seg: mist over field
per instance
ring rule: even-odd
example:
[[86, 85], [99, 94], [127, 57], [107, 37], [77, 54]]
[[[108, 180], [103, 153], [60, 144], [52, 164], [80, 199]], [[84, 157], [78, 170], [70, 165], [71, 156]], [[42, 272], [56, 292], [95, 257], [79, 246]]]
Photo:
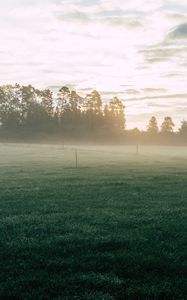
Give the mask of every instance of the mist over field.
[[0, 216], [0, 300], [187, 300], [187, 99], [187, 0], [7, 0], [0, 2]]

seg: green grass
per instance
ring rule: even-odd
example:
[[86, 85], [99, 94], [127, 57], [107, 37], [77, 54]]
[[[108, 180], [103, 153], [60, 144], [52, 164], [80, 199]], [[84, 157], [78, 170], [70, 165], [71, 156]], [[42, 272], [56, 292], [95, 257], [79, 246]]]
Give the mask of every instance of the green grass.
[[187, 176], [187, 152], [185, 148], [176, 148], [140, 147], [140, 155], [134, 155], [135, 147], [78, 147], [78, 169], [75, 169], [74, 149], [63, 149], [59, 146], [0, 144], [0, 295], [0, 299], [96, 299], [100, 300], [125, 299], [186, 299], [187, 295], [186, 224]]

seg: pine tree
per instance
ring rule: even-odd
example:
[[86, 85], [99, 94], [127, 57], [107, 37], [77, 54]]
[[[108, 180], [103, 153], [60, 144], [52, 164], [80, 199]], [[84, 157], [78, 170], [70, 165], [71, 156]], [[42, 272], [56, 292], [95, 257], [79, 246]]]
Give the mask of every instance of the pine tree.
[[161, 126], [161, 133], [167, 134], [168, 133], [172, 133], [173, 131], [174, 126], [175, 126], [173, 122], [171, 117], [165, 117], [163, 122]]
[[149, 119], [149, 123], [147, 128], [147, 132], [152, 135], [153, 135], [157, 134], [159, 130], [157, 120], [155, 116], [152, 116], [150, 120]]

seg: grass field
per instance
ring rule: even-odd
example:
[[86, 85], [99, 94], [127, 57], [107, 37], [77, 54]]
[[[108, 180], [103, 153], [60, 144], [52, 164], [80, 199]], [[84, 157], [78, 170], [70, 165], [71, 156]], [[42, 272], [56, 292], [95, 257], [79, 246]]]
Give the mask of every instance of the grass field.
[[61, 146], [42, 145], [0, 144], [0, 280], [0, 299], [94, 299], [98, 300], [127, 299], [148, 299], [152, 300], [161, 299], [187, 299], [187, 262], [186, 258], [187, 246], [186, 241], [187, 163], [187, 148], [171, 147], [140, 147], [138, 156], [134, 146], [124, 147], [86, 147], [82, 146], [78, 147], [78, 169], [75, 168], [75, 153], [72, 147], [68, 149]]

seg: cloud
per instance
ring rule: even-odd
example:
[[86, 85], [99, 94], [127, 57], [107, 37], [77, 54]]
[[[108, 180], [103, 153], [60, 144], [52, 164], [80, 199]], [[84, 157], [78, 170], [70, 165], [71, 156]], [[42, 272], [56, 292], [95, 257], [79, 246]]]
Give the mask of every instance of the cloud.
[[[178, 66], [180, 69], [180, 66], [184, 65], [186, 61], [187, 51], [187, 23], [185, 23], [174, 27], [166, 32], [166, 33], [162, 41], [159, 43], [147, 46], [140, 50], [139, 53], [143, 55], [145, 63], [150, 65], [156, 63], [162, 63], [167, 62], [174, 66], [174, 64]], [[174, 70], [170, 73], [176, 73]]]
[[66, 22], [71, 22], [76, 21], [82, 23], [86, 23], [90, 21], [91, 21], [91, 20], [87, 14], [79, 11], [73, 11], [75, 12], [67, 13], [62, 13], [60, 12], [56, 13], [56, 17], [61, 21]]
[[185, 74], [181, 72], [182, 73], [177, 72], [179, 73], [175, 72], [173, 73], [168, 73], [161, 75], [161, 77], [170, 78], [180, 77], [183, 78], [185, 77]]
[[104, 18], [100, 19], [99, 21], [112, 26], [121, 26], [125, 27], [123, 26], [130, 28], [138, 28], [143, 26], [143, 23], [141, 21], [137, 20], [134, 18], [133, 17], [131, 18], [115, 16], [116, 17], [112, 17]]
[[151, 102], [146, 104], [150, 107], [159, 107], [163, 109], [164, 108], [168, 108], [169, 106], [169, 104], [166, 104], [160, 103]]
[[186, 20], [186, 14], [180, 13], [173, 13], [171, 12], [170, 14], [170, 12], [166, 14], [167, 18], [168, 18], [174, 21], [182, 23], [180, 22], [182, 22]]
[[127, 100], [130, 101], [144, 100], [153, 99], [187, 99], [187, 93], [183, 93], [181, 94], [174, 94], [162, 95], [164, 94], [160, 95], [150, 96], [146, 96], [135, 98], [131, 98]]
[[[142, 13], [135, 11], [121, 10], [120, 8], [116, 9], [108, 9], [106, 5], [101, 4], [97, 6], [95, 5], [96, 3], [92, 1], [89, 6], [83, 6], [83, 3], [78, 1], [76, 5], [72, 3], [69, 5], [61, 5], [56, 7], [53, 11], [55, 17], [62, 22], [69, 22], [88, 23], [101, 25], [106, 26], [106, 25], [111, 26], [121, 26], [129, 28], [137, 28], [143, 26], [143, 18]], [[99, 11], [98, 7], [102, 8]]]
[[[138, 126], [139, 118], [143, 121], [143, 113], [152, 114], [156, 111], [154, 106], [148, 106], [148, 102], [169, 103], [173, 98], [172, 107], [177, 107], [178, 103], [184, 101], [181, 105], [185, 107], [186, 99], [186, 86], [187, 70], [186, 55], [187, 51], [186, 32], [187, 5], [186, 0], [95, 0], [7, 0], [0, 2], [0, 31], [1, 39], [0, 62], [1, 76], [0, 84], [20, 82], [22, 84], [31, 84], [44, 88], [48, 86], [56, 87], [64, 85], [71, 86], [83, 94], [91, 89], [96, 89], [100, 91], [106, 101], [112, 96], [116, 94], [127, 103], [127, 111], [135, 115], [134, 123]], [[164, 105], [162, 110], [166, 112], [166, 108]]]
[[106, 10], [115, 10], [117, 9], [122, 10], [126, 10], [139, 12], [144, 13], [150, 12], [157, 9], [161, 7], [163, 3], [163, 0], [156, 0], [158, 1], [152, 0], [133, 0], [135, 1], [129, 0], [122, 1], [120, 0], [109, 0], [111, 1], [105, 0], [100, 0], [100, 7], [101, 7]]
[[168, 90], [169, 89], [161, 88], [145, 88], [141, 90], [146, 93], [154, 93], [163, 92], [167, 92]]
[[144, 55], [145, 62], [150, 63], [155, 63], [160, 62], [167, 61], [174, 57], [174, 56], [185, 55], [186, 55], [187, 51], [187, 46], [183, 45], [181, 45], [177, 47], [176, 45], [170, 44], [169, 45], [164, 42], [159, 45], [156, 45], [148, 47], [145, 49], [138, 51]]
[[130, 94], [135, 94], [133, 95], [138, 94], [141, 92], [139, 90], [135, 89], [126, 89], [125, 91], [126, 93], [132, 95]]
[[187, 23], [183, 23], [185, 24], [181, 24], [169, 32], [168, 36], [167, 37], [170, 41], [170, 39], [173, 40], [183, 39], [187, 39]]

